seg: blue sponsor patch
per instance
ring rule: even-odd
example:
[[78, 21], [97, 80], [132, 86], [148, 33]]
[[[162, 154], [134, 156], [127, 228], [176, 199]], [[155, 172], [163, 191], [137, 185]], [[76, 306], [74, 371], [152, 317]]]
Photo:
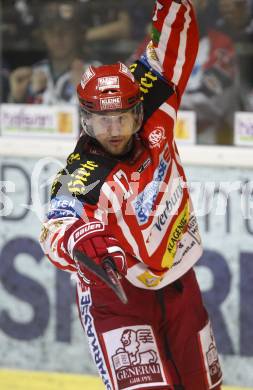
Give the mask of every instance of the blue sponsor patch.
[[158, 195], [160, 186], [166, 175], [168, 167], [168, 162], [162, 157], [158, 166], [154, 173], [153, 179], [137, 197], [133, 204], [139, 225], [141, 225], [147, 222], [149, 217], [151, 214], [154, 205]]
[[82, 216], [83, 210], [83, 205], [78, 199], [71, 197], [63, 196], [60, 196], [53, 198], [50, 203], [50, 207], [47, 216], [48, 219], [54, 219], [66, 217], [75, 217], [77, 218]]

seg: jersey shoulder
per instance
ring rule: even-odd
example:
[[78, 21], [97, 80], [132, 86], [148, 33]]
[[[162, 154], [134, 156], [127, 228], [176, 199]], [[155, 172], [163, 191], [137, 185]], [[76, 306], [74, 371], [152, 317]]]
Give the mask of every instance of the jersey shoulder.
[[71, 196], [76, 198], [83, 203], [87, 203], [93, 205], [97, 204], [100, 194], [100, 190], [106, 179], [117, 163], [117, 160], [111, 159], [105, 156], [85, 151], [85, 137], [81, 137], [79, 140], [75, 149], [68, 157], [66, 167], [58, 173], [52, 185], [51, 198], [62, 196]]

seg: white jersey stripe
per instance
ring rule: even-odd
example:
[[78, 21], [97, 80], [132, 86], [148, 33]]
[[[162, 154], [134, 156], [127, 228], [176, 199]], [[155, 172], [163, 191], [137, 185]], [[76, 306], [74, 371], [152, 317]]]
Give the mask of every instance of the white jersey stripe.
[[107, 198], [112, 202], [112, 208], [114, 209], [114, 213], [117, 219], [118, 226], [121, 228], [123, 234], [126, 238], [128, 242], [131, 246], [137, 258], [141, 259], [137, 243], [130, 231], [129, 227], [126, 223], [123, 217], [120, 204], [117, 197], [110, 187], [107, 183], [104, 183], [103, 188], [102, 186], [102, 191]]
[[[62, 266], [62, 267], [66, 267], [72, 265], [70, 266], [75, 267], [75, 265], [70, 264], [69, 261], [59, 255], [59, 241], [62, 237], [62, 235], [58, 235], [54, 242], [55, 243], [51, 243], [52, 252], [51, 252], [50, 256], [54, 262]], [[61, 243], [60, 248], [64, 253], [65, 251], [65, 250], [63, 246], [63, 243]]]
[[168, 41], [170, 37], [171, 31], [171, 27], [175, 20], [178, 12], [180, 8], [180, 4], [173, 2], [172, 3], [170, 9], [164, 21], [163, 27], [161, 33], [158, 46], [157, 49], [157, 54], [160, 62], [163, 66], [164, 59], [167, 52], [167, 47]]
[[177, 119], [177, 115], [176, 111], [172, 106], [165, 102], [165, 103], [162, 104], [159, 109], [167, 114], [173, 119], [174, 123], [175, 126], [175, 124]]
[[[66, 260], [61, 257], [58, 256], [54, 257], [51, 253], [50, 257], [54, 263], [64, 268], [66, 267], [70, 267], [71, 266], [70, 263], [66, 261]], [[67, 270], [65, 270], [71, 272], [73, 271]], [[74, 266], [74, 265], [72, 266], [73, 268]]]
[[189, 4], [187, 4], [187, 9], [185, 13], [185, 20], [184, 27], [180, 35], [180, 40], [178, 54], [177, 60], [174, 69], [174, 74], [171, 81], [177, 86], [179, 82], [182, 74], [182, 70], [185, 63], [186, 58], [185, 57], [187, 38], [187, 32], [189, 28], [191, 20], [190, 13], [191, 9]]

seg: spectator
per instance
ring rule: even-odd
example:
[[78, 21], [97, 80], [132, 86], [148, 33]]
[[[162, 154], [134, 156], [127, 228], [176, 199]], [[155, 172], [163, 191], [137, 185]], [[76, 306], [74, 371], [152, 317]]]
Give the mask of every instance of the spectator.
[[[150, 21], [152, 13], [153, 1], [151, 0], [144, 0], [144, 2], [140, 0], [129, 0], [128, 3], [129, 8], [129, 12], [131, 15], [131, 20], [134, 27], [132, 30], [132, 37], [135, 41], [135, 46], [133, 51], [130, 55], [125, 61], [126, 64], [130, 66], [131, 62], [132, 63], [143, 54], [145, 50], [147, 45], [151, 40], [151, 35], [152, 25]], [[145, 14], [143, 10], [145, 6]], [[134, 10], [131, 12], [130, 10]]]
[[83, 23], [85, 24], [84, 40], [92, 49], [93, 58], [99, 59], [101, 62], [105, 63], [111, 60], [114, 55], [119, 51], [124, 51], [124, 47], [119, 43], [121, 43], [129, 38], [131, 30], [130, 17], [121, 2], [116, 2], [113, 0], [108, 0], [107, 2], [103, 2], [100, 0], [86, 0], [81, 2], [81, 10]]
[[0, 29], [0, 33], [2, 40], [7, 47], [13, 47], [14, 45], [20, 49], [24, 49], [29, 45], [31, 45], [32, 39], [32, 32], [34, 28], [35, 24], [35, 19], [33, 13], [32, 14], [31, 1], [29, 5], [26, 0], [13, 0], [6, 2], [2, 2], [1, 8], [2, 14]]
[[217, 26], [228, 34], [232, 37], [234, 41], [241, 41], [248, 40], [250, 36], [249, 26], [252, 20], [252, 0], [218, 0], [218, 9], [220, 17], [217, 22]]
[[117, 60], [124, 60], [136, 49], [136, 43], [140, 42], [145, 37], [146, 27], [150, 20], [153, 4], [153, 0], [124, 0], [117, 2], [110, 0], [105, 3], [98, 0], [84, 1], [83, 9], [85, 14], [89, 15], [89, 19], [86, 23], [87, 27], [85, 34], [85, 40], [91, 44], [96, 51], [96, 55], [100, 58], [102, 62], [111, 62], [114, 55]]
[[17, 68], [10, 74], [10, 89], [9, 102], [24, 103], [37, 103], [52, 104], [68, 102], [75, 102], [75, 88], [78, 81], [85, 68], [91, 64], [83, 61], [83, 52], [82, 31], [77, 6], [72, 2], [57, 3], [56, 1], [50, 1], [44, 5], [40, 20], [41, 35], [46, 47], [48, 58], [36, 64], [32, 68], [28, 67]]
[[139, 42], [144, 38], [145, 38], [146, 34], [151, 32], [151, 23], [150, 21], [152, 17], [153, 4], [154, 4], [153, 0], [127, 0], [124, 6], [128, 12], [131, 18], [132, 29], [131, 30], [131, 38]]
[[236, 52], [234, 44], [231, 38], [225, 33], [212, 26], [209, 21], [213, 21], [216, 15], [213, 3], [209, 3], [205, 0], [197, 1], [195, 0], [201, 33], [199, 50], [196, 62], [191, 76], [187, 86], [187, 89], [182, 101], [181, 109], [194, 110], [197, 114], [198, 142], [208, 144], [218, 143], [219, 144], [228, 144], [232, 143], [233, 137], [233, 114], [240, 106], [238, 83], [239, 70], [236, 60]]
[[88, 42], [92, 42], [100, 40], [103, 41], [108, 39], [113, 40], [121, 38], [128, 38], [130, 34], [130, 26], [131, 28], [129, 15], [126, 11], [122, 10], [116, 15], [115, 14], [115, 19], [104, 23], [103, 22], [89, 28], [86, 32], [85, 37]]
[[253, 111], [253, 79], [252, 75], [253, 51], [253, 0], [218, 0], [218, 8], [220, 16], [217, 22], [217, 27], [228, 34], [232, 38], [236, 45], [238, 59], [240, 72], [240, 91], [239, 91], [241, 98], [242, 109], [248, 111]]
[[5, 102], [6, 102], [9, 91], [9, 72], [7, 68], [3, 65], [2, 65], [0, 69], [0, 103]]

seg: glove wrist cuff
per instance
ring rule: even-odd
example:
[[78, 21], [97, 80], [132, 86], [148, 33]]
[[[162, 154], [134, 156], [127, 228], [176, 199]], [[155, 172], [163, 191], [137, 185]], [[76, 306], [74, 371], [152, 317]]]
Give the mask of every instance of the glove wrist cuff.
[[104, 232], [105, 227], [103, 223], [97, 220], [98, 221], [92, 221], [84, 224], [82, 220], [78, 220], [68, 229], [65, 235], [64, 240], [64, 245], [67, 251], [72, 258], [73, 258], [73, 252], [76, 246], [82, 239], [87, 238], [93, 234], [95, 232]]

